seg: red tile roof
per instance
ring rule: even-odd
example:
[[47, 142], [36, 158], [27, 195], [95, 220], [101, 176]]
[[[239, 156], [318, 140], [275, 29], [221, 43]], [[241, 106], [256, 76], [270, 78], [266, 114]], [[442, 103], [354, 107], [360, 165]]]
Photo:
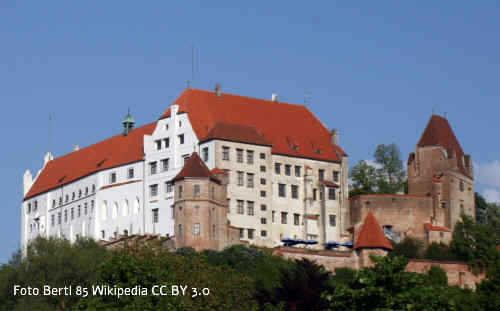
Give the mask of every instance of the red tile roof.
[[338, 188], [341, 187], [337, 184], [333, 182], [329, 181], [322, 181], [322, 182], [325, 186], [330, 187]]
[[196, 152], [193, 152], [180, 172], [171, 180], [172, 182], [177, 181], [183, 179], [187, 177], [206, 177], [218, 182], [220, 181], [217, 178], [208, 168], [201, 159]]
[[426, 230], [431, 231], [451, 232], [451, 230], [447, 228], [438, 226], [434, 226], [430, 223], [424, 223], [424, 226]]
[[366, 248], [382, 248], [392, 250], [393, 248], [389, 241], [387, 239], [382, 229], [373, 215], [372, 211], [369, 211], [366, 217], [363, 225], [361, 229], [354, 247], [355, 249]]
[[273, 146], [270, 142], [252, 126], [241, 125], [237, 124], [232, 124], [224, 122], [217, 122], [207, 134], [207, 135], [200, 140], [200, 142], [204, 142], [209, 141], [214, 139], [218, 139], [236, 142], [254, 144], [268, 146]]
[[120, 134], [95, 144], [54, 159], [48, 162], [24, 198], [25, 200], [52, 189], [72, 182], [96, 172], [118, 166], [139, 161], [143, 159], [144, 155], [143, 147], [144, 135], [151, 135], [156, 125], [156, 122], [134, 129], [126, 136]]
[[[273, 144], [272, 152], [278, 154], [336, 162], [341, 160], [340, 156], [347, 156], [340, 146], [331, 144], [331, 133], [305, 106], [290, 104], [223, 93], [219, 98], [212, 92], [202, 90], [186, 89], [174, 103], [179, 106], [178, 114], [187, 113], [191, 124], [198, 138], [203, 139], [217, 122], [223, 122], [253, 127], [267, 140]], [[169, 107], [160, 119], [170, 116], [171, 111]], [[292, 147], [297, 144], [297, 148]]]
[[464, 166], [462, 161], [462, 157], [465, 156], [466, 162], [471, 156], [465, 155], [450, 125], [446, 119], [440, 116], [436, 115], [432, 115], [417, 145], [417, 146], [422, 147], [427, 146], [438, 145], [444, 147], [447, 151], [450, 157], [451, 150], [455, 150], [456, 154], [457, 165], [462, 173], [467, 176], [473, 178], [473, 176], [469, 176]]
[[227, 175], [227, 171], [224, 170], [219, 168], [215, 168], [210, 171], [210, 172], [214, 174], [223, 174]]

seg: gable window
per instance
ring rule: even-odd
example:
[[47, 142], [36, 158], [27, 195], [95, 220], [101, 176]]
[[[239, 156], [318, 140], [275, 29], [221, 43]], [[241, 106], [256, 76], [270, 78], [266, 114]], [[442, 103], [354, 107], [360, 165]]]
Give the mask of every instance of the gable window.
[[298, 199], [298, 185], [292, 185], [291, 188], [291, 192], [292, 192], [291, 194], [293, 199]]
[[178, 135], [179, 140], [179, 144], [184, 144], [184, 134], [179, 134], [181, 135]]
[[255, 229], [248, 229], [248, 239], [253, 239], [254, 237], [254, 233]]
[[300, 215], [296, 213], [294, 215], [294, 225], [298, 226], [300, 223]]
[[156, 148], [157, 150], [161, 150], [161, 140], [155, 140]]
[[279, 163], [275, 163], [275, 174], [279, 174], [277, 175], [281, 174], [281, 164]]
[[130, 179], [134, 178], [134, 168], [130, 168], [129, 167], [128, 172], [127, 176], [129, 180]]
[[329, 221], [330, 227], [336, 227], [336, 215], [329, 215]]
[[152, 218], [152, 222], [154, 223], [158, 223], [159, 221], [159, 212], [158, 208], [156, 208], [152, 210], [153, 213]]
[[291, 165], [287, 164], [285, 166], [285, 174], [286, 176], [290, 176], [291, 174]]
[[150, 175], [153, 175], [157, 173], [157, 162], [155, 161], [156, 162], [151, 162], [149, 163], [150, 171]]
[[334, 188], [328, 188], [328, 196], [329, 200], [336, 200], [336, 193]]
[[247, 214], [251, 216], [255, 215], [254, 214], [254, 202], [252, 201], [247, 201]]
[[162, 159], [161, 161], [162, 171], [164, 172], [169, 170], [169, 160], [167, 157], [166, 159]]
[[237, 181], [237, 185], [239, 186], [243, 186], [244, 184], [244, 172], [240, 171], [238, 171], [237, 174], [238, 174]]
[[324, 169], [319, 169], [318, 172], [318, 176], [319, 180], [322, 180], [320, 181], [324, 180], [324, 173], [325, 173]]
[[194, 226], [194, 234], [195, 236], [199, 236], [200, 234], [200, 223], [195, 223]]
[[237, 200], [237, 213], [240, 214], [244, 214], [244, 201], [242, 200]]
[[152, 198], [157, 196], [158, 192], [158, 184], [154, 184], [149, 186], [150, 188], [150, 197]]
[[200, 185], [196, 184], [195, 186], [194, 184], [194, 195], [195, 197], [199, 197], [200, 195]]
[[338, 182], [339, 180], [339, 172], [337, 171], [333, 171], [333, 180], [334, 182]]
[[284, 184], [278, 184], [279, 188], [279, 197], [285, 197], [286, 195], [286, 185]]
[[281, 224], [287, 224], [287, 214], [289, 213], [285, 212], [281, 212]]
[[202, 150], [202, 153], [203, 161], [207, 162], [209, 158], [209, 152], [208, 154], [209, 149], [208, 147], [204, 147]]
[[247, 164], [253, 164], [254, 162], [254, 151], [250, 150], [247, 150]]
[[237, 157], [237, 162], [239, 163], [243, 163], [243, 149], [236, 149]]
[[169, 148], [169, 138], [164, 138], [166, 139], [163, 139], [165, 147], [165, 148]]
[[230, 148], [226, 146], [224, 146], [222, 147], [223, 151], [223, 155], [222, 159], [226, 161], [229, 161], [229, 154]]
[[296, 177], [300, 177], [301, 175], [301, 166], [295, 166], [295, 175]]
[[262, 160], [266, 159], [266, 154], [264, 153], [260, 153], [260, 159], [264, 159]]
[[254, 186], [254, 174], [252, 173], [247, 173], [247, 187], [249, 188], [253, 188]]

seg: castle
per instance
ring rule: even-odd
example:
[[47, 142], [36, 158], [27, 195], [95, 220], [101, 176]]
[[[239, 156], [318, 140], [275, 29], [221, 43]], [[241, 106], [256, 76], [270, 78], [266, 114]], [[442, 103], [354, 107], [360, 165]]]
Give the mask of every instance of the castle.
[[[283, 238], [311, 241], [309, 248], [322, 248], [326, 242], [354, 242], [354, 248], [375, 248], [386, 243], [381, 239], [363, 246], [359, 239], [367, 219], [373, 218], [386, 237], [396, 240], [409, 236], [420, 238], [427, 243], [435, 241], [450, 242], [452, 229], [462, 213], [474, 216], [474, 185], [471, 157], [464, 154], [447, 120], [437, 115], [432, 116], [415, 150], [408, 158], [409, 195], [361, 195], [348, 199], [348, 157], [339, 144], [338, 131], [327, 129], [305, 106], [281, 103], [274, 94], [270, 101], [222, 93], [218, 87], [214, 92], [188, 89], [153, 123], [137, 128], [129, 113], [123, 122], [123, 133], [55, 159], [48, 152], [43, 166], [34, 179], [28, 170], [24, 176], [24, 199], [22, 205], [22, 247], [36, 236], [59, 236], [73, 240], [79, 236], [88, 236], [102, 240], [115, 239], [123, 235], [152, 234], [174, 237], [177, 247], [191, 246], [197, 249], [221, 249], [232, 244], [244, 242], [261, 246], [274, 247], [281, 245]], [[370, 241], [370, 234], [364, 234], [366, 241]]]

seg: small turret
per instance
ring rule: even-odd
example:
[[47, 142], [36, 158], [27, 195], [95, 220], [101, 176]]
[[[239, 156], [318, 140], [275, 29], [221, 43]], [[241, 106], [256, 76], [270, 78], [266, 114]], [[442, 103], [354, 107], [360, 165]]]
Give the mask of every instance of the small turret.
[[123, 135], [126, 136], [129, 134], [134, 127], [135, 122], [133, 118], [130, 113], [130, 110], [129, 110], [123, 122]]

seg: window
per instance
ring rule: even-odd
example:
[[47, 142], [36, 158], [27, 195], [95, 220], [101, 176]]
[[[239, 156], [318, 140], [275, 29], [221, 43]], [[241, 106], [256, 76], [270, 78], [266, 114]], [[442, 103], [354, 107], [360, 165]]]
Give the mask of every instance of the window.
[[294, 216], [294, 225], [298, 226], [300, 222], [300, 215], [295, 213]]
[[265, 230], [261, 230], [261, 235], [262, 237], [266, 237], [267, 235], [267, 231]]
[[58, 212], [58, 224], [62, 224], [61, 223], [62, 218], [61, 220], [62, 217], [61, 212]]
[[171, 219], [175, 219], [175, 206], [173, 205], [170, 206], [171, 212]]
[[286, 195], [286, 185], [284, 184], [278, 184], [279, 188], [279, 197], [285, 197]]
[[168, 122], [165, 126], [165, 129], [168, 130], [169, 130], [169, 126]]
[[261, 211], [266, 211], [267, 210], [267, 206], [265, 204], [261, 204]]
[[329, 215], [329, 221], [330, 227], [336, 227], [336, 215]]
[[52, 202], [52, 208], [55, 208], [56, 204], [56, 200], [54, 199]]
[[183, 234], [182, 229], [182, 224], [179, 224], [178, 227], [178, 233], [179, 237], [182, 237], [182, 232]]
[[319, 180], [322, 180], [320, 181], [324, 180], [324, 172], [326, 172], [322, 169], [319, 169], [318, 172], [318, 176]]
[[261, 224], [266, 224], [267, 223], [267, 219], [265, 218], [261, 218]]
[[215, 240], [216, 236], [216, 226], [214, 223], [212, 226], [212, 236]]
[[199, 197], [200, 195], [200, 185], [196, 184], [195, 186], [194, 184], [194, 195], [195, 197]]
[[128, 231], [129, 230], [125, 229], [124, 228], [123, 233], [125, 236], [128, 236]]
[[301, 166], [295, 166], [295, 176], [297, 177], [301, 177]]
[[444, 208], [446, 208], [446, 202], [444, 201], [441, 202], [441, 207]]
[[94, 183], [92, 186], [92, 193], [95, 193], [96, 187]]
[[266, 185], [266, 179], [265, 178], [261, 178], [260, 180], [260, 184], [262, 185]]
[[313, 189], [313, 200], [316, 201], [317, 199], [317, 189]]
[[264, 165], [260, 166], [260, 172], [266, 172], [266, 166], [262, 166]]
[[164, 138], [166, 139], [163, 139], [165, 147], [165, 148], [169, 148], [169, 138]]
[[155, 140], [156, 148], [157, 150], [161, 150], [161, 140]]
[[178, 135], [179, 140], [179, 144], [184, 144], [184, 134], [179, 134], [181, 135]]
[[105, 237], [105, 230], [102, 230], [101, 233], [101, 237], [104, 241]]
[[254, 162], [254, 151], [250, 150], [247, 150], [247, 164], [253, 164]]
[[66, 193], [65, 200], [66, 203], [69, 202], [69, 195], [67, 194]]
[[465, 212], [464, 205], [462, 204], [460, 204], [460, 211], [461, 215], [465, 214]]
[[244, 230], [245, 229], [241, 228], [239, 230], [239, 235], [240, 239], [244, 238]]
[[158, 192], [158, 184], [154, 184], [149, 186], [150, 188], [150, 197], [152, 198], [157, 196]]
[[59, 205], [62, 205], [63, 201], [62, 197], [59, 197]]
[[275, 212], [273, 209], [272, 214], [272, 223], [275, 223]]
[[444, 232], [440, 232], [440, 238], [443, 238], [444, 236]]
[[153, 175], [157, 173], [157, 162], [155, 161], [156, 162], [151, 162], [149, 163], [150, 169], [150, 175]]
[[254, 202], [252, 201], [247, 201], [247, 214], [251, 216], [255, 215], [254, 214]]
[[72, 206], [71, 211], [71, 220], [75, 219], [74, 218], [74, 209]]
[[320, 189], [320, 193], [319, 191], [320, 196], [320, 200], [324, 200], [324, 191]]
[[202, 151], [202, 153], [203, 161], [207, 162], [209, 158], [209, 154], [208, 153], [209, 149], [208, 147], [204, 147]]
[[243, 149], [236, 149], [237, 157], [237, 162], [239, 163], [243, 163]]
[[134, 168], [130, 168], [129, 167], [128, 172], [127, 176], [129, 180], [130, 179], [134, 178]]
[[51, 226], [55, 226], [55, 214], [52, 214], [51, 217]]
[[31, 203], [28, 203], [28, 207], [27, 211], [28, 215], [31, 211]]
[[183, 157], [183, 164], [186, 164], [190, 156], [188, 155], [190, 154], [185, 154], [181, 157]]
[[88, 204], [86, 201], [84, 204], [84, 215], [87, 215], [88, 213]]
[[223, 151], [223, 155], [222, 159], [228, 161], [229, 161], [229, 152], [230, 148], [226, 146], [224, 146], [222, 147]]
[[260, 192], [260, 196], [262, 197], [266, 197], [266, 191], [265, 190], [261, 190]]
[[254, 186], [254, 174], [252, 173], [247, 173], [247, 187], [249, 188], [253, 188]]
[[87, 196], [89, 191], [88, 187], [86, 187], [85, 190], [85, 195]]
[[298, 199], [298, 185], [292, 185], [291, 188], [292, 194], [292, 198], [294, 199]]
[[253, 239], [254, 237], [254, 233], [255, 229], [249, 229], [247, 230], [248, 232], [248, 239]]
[[200, 223], [195, 223], [194, 226], [194, 234], [195, 236], [199, 236], [200, 234]]
[[[75, 200], [75, 192], [72, 192], [72, 200]], [[36, 204], [35, 205], [35, 211], [36, 209]], [[36, 203], [36, 201], [34, 202]]]
[[283, 224], [287, 224], [287, 214], [289, 213], [285, 212], [281, 212], [281, 223]]
[[286, 176], [290, 176], [291, 174], [291, 165], [287, 164], [285, 166], [285, 174]]
[[169, 170], [169, 160], [167, 157], [166, 159], [162, 159], [161, 161], [162, 171], [164, 172]]
[[328, 196], [329, 200], [336, 200], [336, 193], [334, 188], [328, 188]]
[[182, 127], [182, 122], [180, 120], [178, 124], [179, 124], [179, 127]]
[[460, 191], [463, 192], [464, 190], [464, 185], [463, 181], [460, 181], [459, 186]]
[[81, 188], [78, 193], [78, 197], [81, 198], [82, 194]]
[[266, 154], [264, 153], [260, 153], [260, 159], [264, 160], [265, 158], [266, 160]]
[[68, 219], [68, 210], [65, 210], [64, 213], [64, 222], [67, 223]]
[[154, 223], [158, 223], [159, 221], [159, 212], [158, 208], [156, 208], [152, 210], [152, 222]]
[[333, 180], [334, 182], [338, 182], [339, 180], [339, 172], [337, 171], [333, 171]]
[[81, 215], [81, 207], [82, 206], [78, 205], [77, 210], [77, 217], [79, 218]]
[[91, 212], [93, 212], [94, 208], [94, 200], [92, 200], [91, 203]]
[[240, 214], [244, 214], [244, 201], [242, 200], [237, 200], [237, 213]]
[[238, 174], [237, 183], [238, 186], [243, 186], [244, 184], [244, 172], [238, 171], [237, 174]]
[[212, 186], [211, 189], [211, 197], [214, 198], [215, 198], [215, 186]]
[[167, 193], [171, 193], [172, 191], [172, 189], [173, 187], [171, 182], [165, 182], [165, 192]]
[[181, 184], [178, 189], [179, 191], [178, 190], [179, 196], [179, 198], [182, 198], [183, 194], [183, 188]]
[[275, 163], [275, 174], [279, 174], [277, 175], [281, 174], [281, 164], [279, 163]]

